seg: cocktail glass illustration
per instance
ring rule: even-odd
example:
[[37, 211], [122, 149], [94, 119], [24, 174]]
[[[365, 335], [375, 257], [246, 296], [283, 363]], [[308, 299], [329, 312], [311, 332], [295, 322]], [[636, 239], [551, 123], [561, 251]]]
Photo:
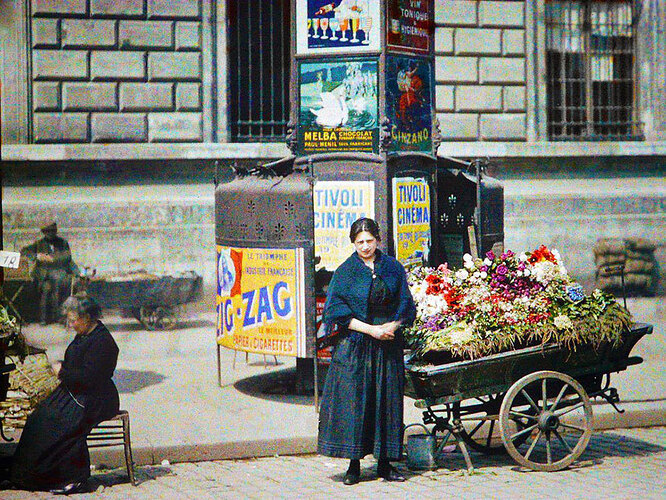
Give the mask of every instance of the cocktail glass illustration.
[[351, 19], [351, 27], [353, 34], [353, 38], [349, 41], [352, 43], [357, 43], [360, 41], [357, 37], [357, 33], [359, 29], [360, 25], [360, 18], [358, 17], [354, 17], [352, 18]]
[[329, 18], [323, 18], [318, 22], [320, 22], [320, 26], [322, 30], [322, 34], [321, 39], [327, 39], [329, 38], [327, 34], [329, 23]]
[[338, 40], [338, 38], [336, 35], [337, 31], [339, 31], [340, 27], [340, 20], [337, 18], [331, 18], [329, 21], [329, 25], [331, 29], [331, 35], [330, 40]]
[[342, 36], [339, 41], [345, 42], [350, 40], [346, 37], [346, 32], [349, 28], [349, 18], [342, 18], [340, 21], [340, 28]]
[[312, 20], [314, 29], [314, 33], [312, 37], [313, 38], [320, 38], [318, 31], [320, 23], [320, 19], [318, 18], [313, 18]]
[[312, 35], [310, 32], [312, 25], [312, 20], [313, 19], [309, 18], [307, 20], [307, 25], [308, 37], [312, 37]]
[[370, 44], [370, 31], [372, 27], [372, 18], [370, 17], [363, 17], [365, 18], [361, 18], [360, 28], [364, 31], [365, 37], [363, 41], [361, 43], [366, 45]]

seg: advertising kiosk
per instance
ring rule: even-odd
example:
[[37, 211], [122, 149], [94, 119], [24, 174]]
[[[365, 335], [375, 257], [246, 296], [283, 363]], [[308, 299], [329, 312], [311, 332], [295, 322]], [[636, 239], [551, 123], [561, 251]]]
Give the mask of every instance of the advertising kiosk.
[[[361, 216], [376, 219], [382, 232], [381, 248], [405, 265], [437, 265], [451, 259], [451, 265], [466, 251], [486, 248], [490, 240], [475, 230], [482, 203], [481, 173], [469, 173], [470, 163], [437, 158], [436, 152], [440, 142], [434, 105], [433, 0], [292, 0], [292, 54], [290, 120], [287, 143], [294, 156], [250, 170], [237, 170], [234, 180], [216, 187], [216, 239], [218, 256], [217, 345], [248, 352], [297, 357], [298, 373], [316, 373], [315, 355], [325, 358], [329, 353], [320, 320], [328, 284], [334, 271], [354, 250], [348, 236], [351, 224]], [[467, 194], [451, 205], [439, 195], [448, 183]], [[493, 224], [493, 244], [503, 239], [501, 224]], [[448, 168], [463, 170], [462, 178]], [[449, 225], [452, 216], [458, 225]]]

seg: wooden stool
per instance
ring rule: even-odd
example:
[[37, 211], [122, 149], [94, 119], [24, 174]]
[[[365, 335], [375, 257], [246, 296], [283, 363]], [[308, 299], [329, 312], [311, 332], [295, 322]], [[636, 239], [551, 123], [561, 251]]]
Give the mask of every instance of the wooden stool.
[[92, 429], [87, 438], [88, 447], [92, 448], [114, 446], [122, 444], [124, 448], [125, 462], [129, 478], [132, 485], [136, 487], [136, 481], [134, 473], [130, 434], [130, 420], [128, 412], [124, 410], [120, 410], [117, 415], [108, 420], [102, 422]]

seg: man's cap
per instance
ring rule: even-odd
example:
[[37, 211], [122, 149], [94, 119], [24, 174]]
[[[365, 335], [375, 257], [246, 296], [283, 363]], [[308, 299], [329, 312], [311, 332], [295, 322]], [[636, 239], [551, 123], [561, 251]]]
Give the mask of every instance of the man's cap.
[[44, 233], [49, 232], [57, 232], [57, 226], [56, 222], [52, 222], [40, 228], [40, 231]]

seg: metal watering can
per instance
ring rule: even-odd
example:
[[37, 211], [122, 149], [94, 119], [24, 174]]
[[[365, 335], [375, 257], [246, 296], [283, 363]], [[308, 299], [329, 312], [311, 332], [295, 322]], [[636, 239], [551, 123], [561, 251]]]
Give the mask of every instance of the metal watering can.
[[420, 423], [415, 423], [405, 426], [405, 432], [409, 427], [418, 426], [424, 428], [424, 433], [410, 434], [407, 438], [406, 450], [407, 452], [407, 467], [411, 470], [429, 470], [437, 468], [436, 458], [437, 452], [436, 440], [435, 435], [431, 433], [426, 426]]

